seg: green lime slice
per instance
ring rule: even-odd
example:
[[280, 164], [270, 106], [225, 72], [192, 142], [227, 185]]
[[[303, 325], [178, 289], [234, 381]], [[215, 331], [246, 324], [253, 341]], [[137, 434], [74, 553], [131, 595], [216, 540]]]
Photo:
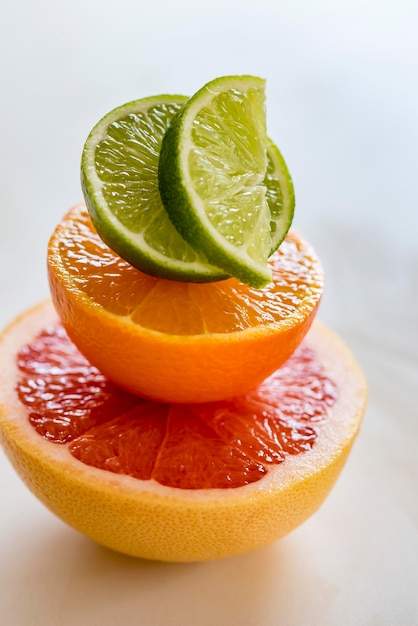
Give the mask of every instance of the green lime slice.
[[[271, 274], [267, 261], [271, 252], [283, 238], [290, 224], [293, 207], [289, 189], [284, 193], [277, 193], [283, 183], [288, 186], [291, 182], [284, 172], [285, 166], [280, 153], [266, 138], [264, 79], [250, 76], [228, 76], [213, 80], [196, 93], [174, 117], [163, 139], [159, 165], [159, 181], [161, 198], [173, 223], [181, 235], [197, 250], [201, 251], [211, 263], [252, 286], [261, 287], [271, 281]], [[266, 183], [273, 187], [267, 195]], [[281, 172], [279, 176], [274, 174], [278, 168]]]
[[83, 150], [81, 166], [81, 179], [84, 196], [91, 218], [97, 231], [106, 244], [132, 265], [149, 274], [164, 278], [192, 282], [202, 282], [219, 280], [227, 277], [225, 271], [211, 265], [202, 252], [198, 252], [183, 239], [171, 222], [161, 201], [158, 183], [158, 165], [160, 149], [163, 137], [174, 115], [178, 113], [188, 98], [182, 96], [162, 95], [132, 102], [116, 108], [99, 121], [88, 136]]
[[280, 151], [270, 138], [268, 139], [267, 146], [267, 170], [264, 181], [266, 188], [266, 197], [270, 210], [271, 216], [270, 220], [271, 246], [270, 255], [281, 245], [292, 223], [295, 205], [295, 197], [293, 183], [285, 161]]

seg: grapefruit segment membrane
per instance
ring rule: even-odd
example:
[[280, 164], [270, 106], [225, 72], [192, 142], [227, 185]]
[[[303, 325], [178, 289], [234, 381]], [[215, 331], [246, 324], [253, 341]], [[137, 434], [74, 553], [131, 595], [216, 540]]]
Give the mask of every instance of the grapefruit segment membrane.
[[[336, 335], [316, 322], [301, 346], [282, 369], [249, 394], [223, 402], [198, 405], [169, 405], [148, 401], [119, 390], [84, 359], [63, 333], [51, 304], [45, 303], [19, 317], [0, 338], [0, 438], [7, 455], [29, 488], [59, 517], [97, 542], [127, 554], [151, 559], [180, 561], [203, 560], [243, 553], [278, 539], [301, 523], [318, 508], [341, 470], [359, 428], [366, 400], [365, 380], [350, 352]], [[32, 419], [49, 413], [49, 424]], [[118, 402], [112, 404], [112, 394], [117, 394]], [[67, 422], [67, 433], [63, 432], [63, 422]]]

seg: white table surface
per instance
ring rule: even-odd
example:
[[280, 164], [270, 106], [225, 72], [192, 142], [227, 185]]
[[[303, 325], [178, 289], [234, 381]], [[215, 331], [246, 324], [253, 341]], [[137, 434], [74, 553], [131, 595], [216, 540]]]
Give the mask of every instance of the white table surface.
[[245, 556], [204, 564], [163, 564], [131, 559], [96, 546], [54, 517], [24, 487], [0, 451], [0, 623], [5, 626], [215, 625], [266, 626], [398, 626], [418, 624], [418, 201], [418, 47], [417, 6], [413, 0], [278, 1], [214, 0], [203, 2], [74, 0], [65, 4], [46, 0], [6, 0], [2, 5], [0, 24], [0, 232], [1, 326], [48, 294], [44, 253], [52, 229], [69, 206], [80, 200], [79, 163], [83, 142], [94, 122], [111, 108], [129, 100], [160, 93], [192, 93], [209, 79], [225, 74], [251, 73], [267, 77], [269, 133], [282, 149], [294, 179], [297, 197], [295, 225], [315, 246], [324, 263], [328, 284], [319, 316], [344, 336], [365, 370], [370, 386], [370, 398], [363, 428], [342, 477], [319, 512], [288, 537], [267, 548]]

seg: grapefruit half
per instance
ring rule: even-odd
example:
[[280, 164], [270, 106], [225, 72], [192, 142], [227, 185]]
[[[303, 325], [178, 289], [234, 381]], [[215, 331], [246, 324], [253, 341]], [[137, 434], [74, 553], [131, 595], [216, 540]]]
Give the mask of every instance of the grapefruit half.
[[0, 440], [13, 466], [32, 492], [57, 516], [98, 543], [128, 555], [164, 561], [199, 561], [235, 555], [266, 545], [291, 531], [318, 509], [340, 473], [358, 431], [366, 402], [366, 384], [363, 374], [347, 347], [335, 334], [316, 320], [304, 341], [283, 367], [248, 394], [225, 401], [195, 405], [177, 404], [171, 405], [141, 398], [116, 387], [82, 356], [66, 335], [49, 301], [23, 314], [5, 330], [0, 340]]

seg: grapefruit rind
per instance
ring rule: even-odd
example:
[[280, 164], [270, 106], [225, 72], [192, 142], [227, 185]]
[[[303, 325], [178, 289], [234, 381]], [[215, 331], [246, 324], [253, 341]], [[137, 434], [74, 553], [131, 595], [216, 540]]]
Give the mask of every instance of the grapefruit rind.
[[56, 314], [50, 302], [46, 302], [22, 315], [5, 330], [0, 340], [0, 440], [14, 468], [32, 492], [53, 512], [71, 526], [100, 544], [128, 555], [163, 561], [202, 561], [244, 553], [271, 543], [291, 531], [316, 511], [330, 490], [344, 465], [359, 428], [366, 403], [367, 391], [365, 379], [352, 354], [337, 335], [316, 320], [305, 341], [316, 351], [325, 373], [338, 385], [339, 396], [325, 421], [319, 426], [317, 442], [310, 451], [294, 456], [288, 456], [282, 464], [269, 468], [267, 475], [258, 482], [234, 489], [188, 490], [166, 487], [153, 481], [140, 481], [128, 476], [118, 475], [79, 463], [69, 452], [67, 446], [54, 444], [39, 436], [29, 424], [26, 408], [19, 402], [15, 389], [17, 377], [16, 352], [48, 324], [56, 321]]

